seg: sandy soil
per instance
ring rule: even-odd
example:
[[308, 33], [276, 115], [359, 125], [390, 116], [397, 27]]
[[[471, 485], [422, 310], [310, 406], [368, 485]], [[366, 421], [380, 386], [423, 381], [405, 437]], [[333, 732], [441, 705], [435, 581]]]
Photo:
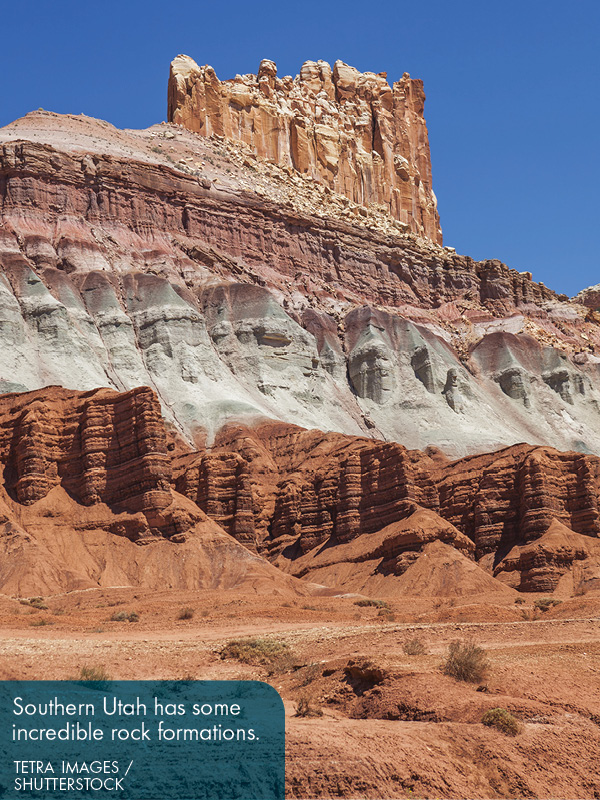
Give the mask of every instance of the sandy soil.
[[[129, 589], [107, 589], [76, 592], [33, 601], [48, 608], [36, 608], [16, 599], [0, 596], [0, 679], [59, 679], [79, 677], [82, 667], [102, 667], [114, 678], [265, 679], [278, 689], [286, 704], [288, 797], [416, 797], [513, 797], [600, 798], [600, 595], [569, 599], [543, 613], [535, 610], [535, 596], [526, 596], [524, 604], [489, 605], [482, 601], [432, 601], [420, 598], [391, 601], [386, 608], [356, 606], [357, 596], [296, 598], [287, 602], [275, 597], [219, 592], [152, 592]], [[471, 639], [486, 649], [491, 669], [483, 684], [459, 683], [439, 670], [451, 640]], [[288, 644], [287, 656], [262, 666], [221, 658], [220, 651], [229, 640], [245, 637], [267, 638]], [[514, 738], [481, 724], [482, 713], [493, 707], [507, 708], [521, 723], [521, 732]], [[402, 645], [417, 635], [427, 651], [417, 656], [406, 655]], [[138, 622], [110, 620], [115, 614], [134, 612], [140, 617]], [[299, 700], [305, 699], [313, 716], [295, 717]], [[191, 620], [178, 619], [185, 608], [194, 610]]]

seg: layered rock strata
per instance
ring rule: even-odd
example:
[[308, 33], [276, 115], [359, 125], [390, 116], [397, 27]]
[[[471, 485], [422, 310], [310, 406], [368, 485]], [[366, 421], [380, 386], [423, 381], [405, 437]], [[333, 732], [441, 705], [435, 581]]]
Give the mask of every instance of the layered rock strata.
[[[600, 333], [585, 307], [565, 302], [541, 284], [496, 262], [477, 262], [410, 236], [392, 235], [336, 217], [298, 211], [241, 188], [242, 177], [219, 166], [223, 182], [205, 184], [204, 179], [159, 148], [173, 148], [174, 157], [200, 147], [205, 158], [228, 155], [209, 140], [165, 125], [146, 133], [121, 132], [93, 120], [37, 113], [0, 132], [0, 264], [3, 276], [0, 280], [0, 390], [21, 391], [57, 384], [85, 390], [107, 385], [123, 392], [145, 384], [155, 389], [167, 419], [191, 445], [210, 441], [227, 420], [271, 418], [358, 435], [393, 439], [411, 448], [440, 447], [454, 457], [523, 441], [600, 452], [598, 398]], [[64, 143], [65, 125], [72, 139]]]
[[[413, 560], [405, 554], [419, 552], [430, 539], [425, 532], [433, 522], [406, 524], [417, 509], [428, 509], [450, 524], [445, 528], [436, 523], [434, 537], [448, 541], [466, 552], [497, 577], [522, 590], [545, 591], [554, 589], [560, 577], [578, 560], [587, 558], [600, 547], [600, 461], [599, 457], [520, 445], [495, 453], [448, 462], [437, 454], [412, 451], [397, 445], [270, 424], [251, 431], [234, 428], [224, 432], [215, 453], [234, 451], [242, 455], [253, 493], [258, 549], [289, 561], [292, 572], [297, 559], [306, 570], [305, 554], [326, 549], [335, 553], [335, 548], [362, 537], [371, 544], [387, 530], [379, 549], [387, 571], [401, 574]], [[560, 526], [564, 540], [547, 535]], [[247, 484], [239, 493], [247, 509]], [[268, 517], [260, 520], [259, 508], [269, 507]]]
[[323, 61], [304, 63], [298, 76], [278, 78], [275, 62], [262, 60], [257, 75], [236, 76], [233, 80], [220, 81], [211, 66], [199, 67], [190, 57], [181, 55], [172, 62], [168, 90], [168, 120], [206, 136], [215, 135], [243, 142], [258, 156], [316, 178], [332, 190], [359, 204], [383, 206], [408, 229], [441, 244], [442, 237], [436, 199], [432, 186], [430, 150], [424, 112], [425, 95], [422, 81], [413, 79], [406, 73], [390, 87], [386, 73], [362, 73], [341, 61], [336, 61], [333, 67]]
[[159, 403], [150, 388], [143, 387], [121, 394], [106, 389], [79, 393], [53, 388], [50, 393], [44, 390], [20, 395], [0, 395], [0, 459], [5, 466], [4, 479], [7, 489], [21, 505], [30, 505], [47, 496], [51, 489], [60, 485], [80, 503], [87, 506], [103, 503], [129, 512], [160, 511], [172, 503], [170, 484], [171, 464], [167, 451], [166, 436]]
[[[14, 544], [45, 541], [51, 529], [59, 541], [74, 537], [70, 546], [78, 549], [89, 532], [122, 538], [142, 546], [162, 542], [194, 548], [198, 535], [220, 538], [223, 547], [237, 547], [242, 563], [252, 550], [300, 578], [319, 570], [319, 582], [334, 584], [339, 578], [335, 570], [326, 581], [326, 570], [341, 562], [370, 564], [378, 576], [402, 576], [430, 542], [443, 541], [513, 588], [550, 592], [573, 565], [600, 556], [600, 457], [521, 445], [498, 452], [449, 462], [438, 452], [410, 451], [398, 444], [311, 430], [274, 422], [251, 428], [233, 424], [222, 430], [213, 449], [185, 453], [166, 431], [155, 394], [146, 386], [122, 394], [109, 389], [79, 392], [53, 387], [47, 390], [0, 396], [0, 461], [3, 466], [0, 499], [4, 542], [9, 548], [0, 575], [13, 572], [21, 557]], [[193, 573], [178, 579], [181, 585], [193, 585]]]

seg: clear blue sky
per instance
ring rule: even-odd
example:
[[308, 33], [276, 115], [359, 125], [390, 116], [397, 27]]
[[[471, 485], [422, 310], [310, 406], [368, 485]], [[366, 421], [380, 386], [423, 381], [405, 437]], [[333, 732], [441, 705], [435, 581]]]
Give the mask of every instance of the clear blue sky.
[[362, 70], [387, 71], [391, 81], [406, 72], [425, 81], [434, 181], [446, 243], [475, 258], [499, 258], [518, 270], [528, 270], [554, 289], [571, 294], [600, 280], [598, 241], [600, 165], [600, 0], [510, 0], [420, 0], [388, 2], [228, 2], [109, 0], [93, 3], [82, 0], [23, 0], [2, 7], [3, 36], [0, 51], [0, 126], [36, 108], [94, 116], [124, 127], [144, 127], [165, 119], [168, 70], [171, 59], [180, 52], [214, 66], [220, 78], [254, 71], [263, 56], [276, 60], [280, 74], [296, 74], [304, 60], [323, 58], [333, 63], [338, 57]]

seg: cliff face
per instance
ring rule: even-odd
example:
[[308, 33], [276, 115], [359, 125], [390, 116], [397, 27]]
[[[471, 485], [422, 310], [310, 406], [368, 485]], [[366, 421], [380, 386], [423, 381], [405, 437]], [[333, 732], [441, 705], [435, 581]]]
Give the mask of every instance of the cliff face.
[[567, 304], [547, 288], [497, 261], [478, 262], [388, 226], [390, 218], [370, 212], [350, 222], [346, 208], [313, 181], [285, 175], [278, 167], [245, 167], [235, 148], [167, 125], [144, 132], [122, 132], [93, 120], [35, 113], [0, 132], [0, 317], [4, 347], [0, 349], [0, 390], [23, 391], [54, 384], [85, 390], [107, 385], [124, 392], [146, 384], [156, 391], [167, 419], [192, 444], [210, 440], [227, 420], [273, 418], [313, 427], [394, 440], [413, 448], [440, 447], [455, 457], [521, 441], [600, 452], [598, 397], [599, 329], [583, 306]]
[[442, 237], [436, 199], [432, 187], [431, 164], [427, 130], [423, 114], [425, 98], [422, 81], [411, 79], [407, 73], [390, 87], [386, 73], [362, 73], [338, 60], [333, 67], [323, 61], [304, 63], [298, 76], [278, 78], [276, 65], [272, 61], [262, 60], [257, 75], [236, 76], [233, 80], [220, 81], [211, 66], [199, 67], [189, 56], [178, 56], [171, 65], [168, 93], [168, 120], [206, 136], [213, 134], [243, 142], [258, 156], [316, 178], [332, 190], [361, 205], [382, 205], [410, 230], [441, 244]]
[[[95, 586], [136, 585], [158, 588], [227, 588], [233, 585], [286, 593], [302, 591], [301, 585], [251, 553], [205, 514], [200, 506], [173, 490], [171, 449], [157, 397], [148, 386], [122, 393], [107, 389], [78, 392], [54, 386], [36, 392], [0, 395], [0, 591], [9, 594], [50, 594]], [[217, 497], [213, 490], [207, 508], [212, 517], [219, 518], [219, 505], [225, 502], [223, 484]], [[240, 457], [232, 456], [223, 461], [241, 462]], [[242, 540], [239, 524], [232, 532]], [[239, 503], [235, 514], [242, 515]]]
[[[600, 527], [598, 461], [600, 450], [600, 329], [593, 299], [574, 303], [495, 260], [478, 262], [413, 234], [381, 208], [360, 206], [305, 173], [255, 158], [244, 144], [164, 124], [145, 131], [118, 131], [104, 122], [40, 112], [0, 130], [0, 393], [0, 515], [0, 588], [35, 593], [102, 584], [206, 586], [253, 573], [280, 587], [281, 574], [265, 558], [289, 572], [352, 591], [401, 579], [414, 588], [417, 562], [430, 543], [455, 548], [459, 574], [476, 567], [478, 586], [499, 579], [513, 587], [548, 591], [566, 579], [594, 585]], [[260, 76], [261, 98], [271, 85]]]
[[[519, 445], [494, 453], [447, 462], [440, 453], [409, 450], [396, 444], [270, 422], [250, 428], [234, 424], [224, 428], [211, 450], [181, 452], [165, 429], [156, 395], [146, 386], [123, 394], [105, 389], [81, 393], [52, 386], [40, 391], [0, 396], [0, 590], [19, 590], [40, 580], [53, 591], [118, 580], [161, 586], [161, 568], [175, 587], [209, 585], [216, 579], [243, 580], [246, 568], [275, 588], [293, 588], [288, 579], [267, 563], [266, 558], [288, 573], [339, 588], [352, 583], [354, 569], [394, 581], [404, 575], [431, 542], [444, 542], [503, 583], [525, 591], [552, 591], [567, 573], [592, 571], [600, 552], [600, 457]], [[126, 562], [114, 571], [112, 546], [122, 550]], [[221, 560], [230, 561], [230, 578], [222, 572]]]
[[[253, 546], [297, 575], [305, 576], [324, 563], [320, 553], [328, 552], [329, 567], [349, 556], [356, 562], [373, 561], [379, 574], [402, 575], [430, 540], [440, 540], [460, 550], [505, 583], [524, 591], [553, 591], [559, 580], [574, 564], [600, 553], [600, 457], [518, 445], [493, 453], [448, 462], [438, 454], [409, 450], [395, 443], [372, 442], [366, 439], [304, 430], [291, 426], [268, 424], [250, 431], [236, 426], [222, 432], [211, 457], [234, 453], [242, 459], [236, 465], [237, 474], [245, 477], [234, 486], [225, 479], [219, 493], [231, 509], [233, 496], [239, 498], [239, 524], [246, 533], [250, 518], [254, 522]], [[180, 459], [176, 461], [177, 486], [187, 483], [190, 468]], [[235, 510], [225, 528], [235, 536], [237, 523]], [[193, 496], [207, 502], [211, 490], [206, 486]], [[242, 539], [252, 545], [245, 533]]]

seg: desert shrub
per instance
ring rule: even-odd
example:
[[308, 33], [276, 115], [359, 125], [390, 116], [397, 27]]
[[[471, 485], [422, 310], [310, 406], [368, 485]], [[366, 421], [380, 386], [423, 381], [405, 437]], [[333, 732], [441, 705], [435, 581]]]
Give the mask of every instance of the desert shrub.
[[35, 609], [42, 610], [47, 610], [48, 608], [47, 604], [44, 602], [44, 598], [40, 597], [34, 597], [27, 599], [21, 599], [19, 602], [23, 605], [29, 606]]
[[389, 608], [389, 604], [382, 600], [377, 600], [365, 598], [366, 599], [361, 599], [355, 602], [354, 605], [360, 607], [368, 607], [385, 608]]
[[119, 611], [121, 612], [116, 612], [111, 616], [110, 620], [120, 622], [125, 621], [134, 622], [138, 622], [140, 618], [138, 612], [133, 612]]
[[427, 649], [421, 637], [416, 635], [403, 642], [402, 647], [403, 652], [407, 655], [414, 656], [423, 655], [427, 653]]
[[548, 609], [561, 603], [563, 601], [552, 598], [546, 597], [535, 600], [534, 605], [536, 608], [545, 613]]
[[526, 602], [524, 598], [522, 597], [517, 597], [515, 600], [515, 604], [520, 605], [524, 604]]
[[305, 687], [323, 675], [323, 671], [322, 664], [318, 663], [311, 663], [305, 667], [305, 669], [300, 673], [301, 679], [299, 686]]
[[318, 708], [313, 705], [309, 697], [303, 695], [299, 697], [296, 706], [296, 710], [295, 717], [319, 717], [323, 716], [323, 712]]
[[195, 612], [193, 608], [190, 607], [186, 607], [181, 609], [178, 615], [178, 620], [189, 620], [193, 618]]
[[386, 621], [391, 622], [395, 621], [396, 617], [394, 613], [391, 609], [386, 607], [387, 608], [380, 608], [377, 614], [377, 616], [385, 619]]
[[254, 665], [262, 665], [275, 668], [286, 669], [291, 665], [291, 652], [287, 643], [275, 640], [260, 639], [242, 639], [229, 641], [221, 650], [220, 655], [222, 659], [232, 658], [244, 663]]
[[58, 607], [52, 610], [52, 614], [56, 616], [61, 616], [66, 614], [67, 613], [66, 609], [61, 607]]
[[111, 677], [103, 665], [99, 666], [92, 666], [84, 665], [80, 670], [79, 674], [76, 680], [83, 681], [89, 681], [102, 682], [111, 680]]
[[489, 664], [485, 650], [471, 641], [457, 640], [450, 643], [446, 660], [442, 666], [442, 670], [445, 674], [458, 680], [476, 683], [483, 681], [489, 670]]
[[515, 736], [521, 731], [521, 725], [517, 719], [505, 709], [501, 708], [493, 708], [484, 713], [482, 719], [483, 724], [490, 727], [494, 727], [506, 735], [511, 736]]
[[39, 627], [51, 625], [53, 624], [52, 622], [44, 618], [40, 618], [42, 619], [37, 619], [31, 623], [32, 628], [33, 627]]

